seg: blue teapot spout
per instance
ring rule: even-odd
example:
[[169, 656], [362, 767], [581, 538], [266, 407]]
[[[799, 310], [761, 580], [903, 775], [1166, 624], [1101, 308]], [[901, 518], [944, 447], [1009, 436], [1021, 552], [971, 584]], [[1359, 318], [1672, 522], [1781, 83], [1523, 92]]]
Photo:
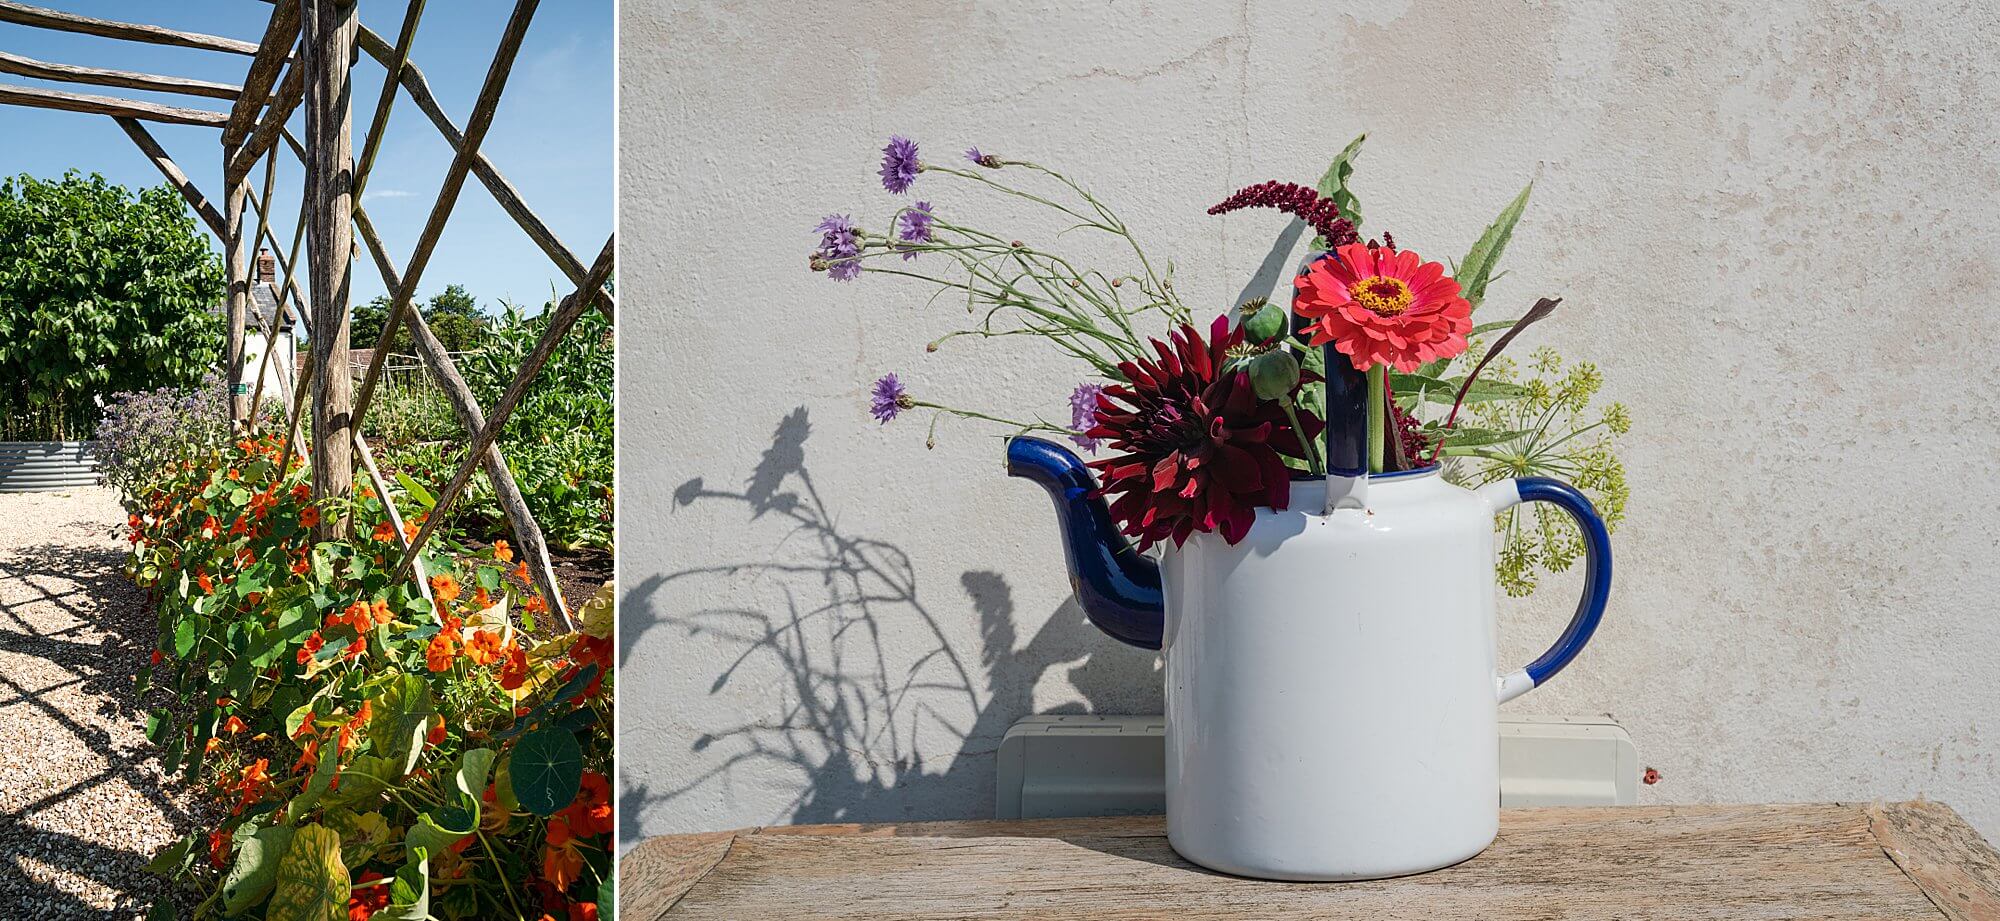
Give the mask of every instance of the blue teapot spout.
[[1044, 439], [1017, 437], [1009, 441], [1007, 451], [1008, 475], [1032, 480], [1048, 491], [1054, 502], [1063, 533], [1065, 555], [1073, 589], [1089, 621], [1110, 636], [1131, 645], [1151, 650], [1161, 649], [1164, 630], [1164, 604], [1159, 564], [1135, 550], [1118, 530], [1086, 464], [1073, 452]]

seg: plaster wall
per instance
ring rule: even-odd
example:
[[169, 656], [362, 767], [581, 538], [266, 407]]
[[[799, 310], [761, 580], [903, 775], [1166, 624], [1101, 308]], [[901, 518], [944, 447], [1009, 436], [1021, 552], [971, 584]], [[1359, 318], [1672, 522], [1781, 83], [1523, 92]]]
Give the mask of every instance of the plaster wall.
[[[1484, 0], [1347, 3], [623, 2], [622, 6], [621, 480], [623, 837], [766, 823], [976, 817], [991, 811], [994, 750], [1010, 722], [1033, 711], [1159, 712], [1154, 661], [1091, 632], [1070, 600], [1046, 497], [1002, 475], [996, 431], [947, 423], [928, 452], [924, 418], [878, 426], [866, 413], [868, 383], [894, 369], [925, 399], [1059, 418], [1080, 367], [1019, 339], [923, 351], [965, 315], [906, 280], [871, 275], [844, 285], [806, 271], [814, 222], [838, 212], [879, 228], [901, 202], [876, 183], [877, 151], [891, 132], [917, 138], [927, 160], [953, 159], [967, 145], [1065, 167], [1121, 213], [1194, 304], [1226, 308], [1284, 224], [1268, 212], [1211, 219], [1201, 212], [1236, 187], [1274, 177], [1311, 183], [1350, 136], [1370, 132], [1356, 183], [1368, 223], [1431, 258], [1456, 257], [1530, 177], [1536, 192], [1484, 309], [1512, 316], [1542, 294], [1561, 294], [1564, 309], [1527, 338], [1597, 362], [1635, 423], [1622, 448], [1632, 490], [1610, 615], [1593, 646], [1554, 683], [1509, 706], [1516, 712], [1611, 714], [1665, 778], [1642, 801], [1671, 803], [1936, 797], [2000, 837], [2000, 622], [1994, 596], [2000, 419], [1995, 290], [2000, 278], [2000, 61], [1997, 8], [1968, 3], [1610, 3]], [[1578, 581], [1556, 578], [1533, 601], [1502, 606], [1502, 662], [1526, 662], [1561, 629]], [[929, 175], [912, 192], [946, 214], [1048, 240], [1056, 226]]]

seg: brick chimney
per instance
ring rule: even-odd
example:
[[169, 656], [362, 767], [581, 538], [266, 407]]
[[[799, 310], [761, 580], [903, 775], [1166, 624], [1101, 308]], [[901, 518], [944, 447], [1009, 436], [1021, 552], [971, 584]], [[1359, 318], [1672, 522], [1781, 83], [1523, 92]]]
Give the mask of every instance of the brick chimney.
[[256, 282], [270, 282], [275, 284], [277, 277], [275, 256], [267, 249], [260, 249], [257, 255], [255, 275], [251, 281]]

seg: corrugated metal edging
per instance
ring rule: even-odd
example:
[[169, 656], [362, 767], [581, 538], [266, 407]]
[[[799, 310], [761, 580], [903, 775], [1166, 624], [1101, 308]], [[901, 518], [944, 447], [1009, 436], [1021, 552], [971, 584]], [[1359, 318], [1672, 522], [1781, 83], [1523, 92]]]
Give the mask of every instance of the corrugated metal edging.
[[98, 485], [98, 478], [90, 442], [0, 442], [0, 493], [46, 491]]

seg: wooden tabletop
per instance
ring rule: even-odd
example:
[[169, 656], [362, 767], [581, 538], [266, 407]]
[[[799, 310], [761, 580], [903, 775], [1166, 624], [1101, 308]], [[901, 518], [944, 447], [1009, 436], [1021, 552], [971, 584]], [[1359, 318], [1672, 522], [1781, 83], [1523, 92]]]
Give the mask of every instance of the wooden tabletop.
[[1189, 865], [1169, 848], [1161, 817], [771, 827], [651, 838], [620, 862], [620, 919], [981, 918], [1058, 919], [1360, 918], [1429, 921], [1452, 918], [1617, 919], [2000, 919], [2000, 856], [1947, 805], [1921, 801], [1885, 804], [1552, 808], [1503, 810], [1499, 837], [1482, 855], [1455, 867], [1409, 877], [1359, 883], [1278, 883], [1226, 876]]

